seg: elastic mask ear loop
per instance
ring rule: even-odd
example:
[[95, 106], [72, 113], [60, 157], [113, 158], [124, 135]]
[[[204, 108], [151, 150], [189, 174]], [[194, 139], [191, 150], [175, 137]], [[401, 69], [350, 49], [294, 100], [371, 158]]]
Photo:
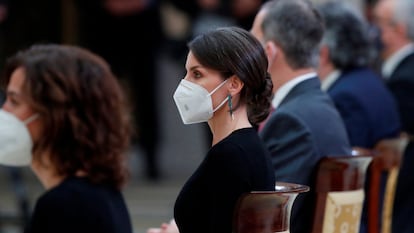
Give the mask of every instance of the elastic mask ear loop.
[[38, 118], [39, 116], [39, 114], [37, 113], [31, 116], [22, 122], [25, 124], [26, 125], [32, 122]]
[[228, 98], [225, 98], [213, 111], [213, 112], [217, 112], [215, 111], [217, 110], [223, 106], [228, 100]]
[[232, 97], [229, 93], [228, 98], [228, 100], [229, 112], [232, 119], [233, 121], [234, 119], [234, 117], [232, 105]]
[[227, 79], [220, 84], [214, 89], [210, 92], [208, 96], [211, 96], [213, 94], [226, 83], [228, 79]]
[[[208, 96], [211, 96], [213, 94], [226, 83], [228, 79], [227, 79], [220, 84], [214, 89], [210, 92]], [[214, 112], [220, 108], [226, 103], [227, 99], [226, 97], [214, 110], [213, 108], [213, 112]]]

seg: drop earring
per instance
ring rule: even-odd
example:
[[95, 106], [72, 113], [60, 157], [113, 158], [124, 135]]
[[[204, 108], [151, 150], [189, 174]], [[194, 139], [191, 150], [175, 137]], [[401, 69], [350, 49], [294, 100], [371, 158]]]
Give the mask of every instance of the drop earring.
[[229, 93], [228, 98], [228, 100], [229, 112], [232, 119], [233, 121], [234, 119], [234, 117], [232, 105], [232, 97]]

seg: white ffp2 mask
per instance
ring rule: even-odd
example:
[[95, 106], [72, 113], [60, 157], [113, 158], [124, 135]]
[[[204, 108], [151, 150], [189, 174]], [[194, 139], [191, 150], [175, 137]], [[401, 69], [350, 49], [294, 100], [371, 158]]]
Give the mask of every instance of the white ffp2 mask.
[[33, 144], [32, 139], [26, 125], [34, 120], [38, 117], [38, 114], [33, 115], [24, 121], [20, 120], [12, 114], [4, 110], [0, 109], [0, 164], [10, 166], [26, 166], [30, 165], [32, 158], [32, 148]]
[[190, 124], [204, 122], [208, 121], [212, 117], [214, 112], [225, 104], [228, 98], [225, 98], [214, 110], [212, 104], [211, 95], [221, 87], [228, 81], [226, 80], [219, 84], [210, 94], [206, 89], [199, 85], [189, 81], [182, 79], [173, 96], [175, 102], [181, 117], [184, 124]]

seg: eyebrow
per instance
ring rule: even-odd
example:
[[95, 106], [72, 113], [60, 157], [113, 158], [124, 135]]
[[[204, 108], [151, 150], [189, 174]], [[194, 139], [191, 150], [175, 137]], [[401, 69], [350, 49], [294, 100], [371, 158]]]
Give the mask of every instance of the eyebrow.
[[189, 68], [191, 69], [188, 70], [194, 70], [199, 68], [203, 68], [203, 66], [199, 65], [195, 65]]
[[11, 90], [7, 90], [6, 93], [7, 96], [17, 97], [21, 97], [21, 94], [20, 94], [15, 91]]

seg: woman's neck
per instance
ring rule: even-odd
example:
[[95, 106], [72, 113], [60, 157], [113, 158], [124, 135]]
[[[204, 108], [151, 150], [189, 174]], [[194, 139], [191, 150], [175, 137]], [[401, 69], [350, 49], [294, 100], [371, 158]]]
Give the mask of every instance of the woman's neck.
[[229, 113], [226, 108], [221, 109], [215, 113], [215, 116], [208, 122], [213, 136], [212, 145], [213, 146], [225, 138], [233, 132], [238, 129], [252, 127], [248, 119], [247, 115], [247, 111], [245, 106], [239, 106], [233, 113], [233, 118]]
[[[33, 171], [40, 181], [44, 187], [44, 188], [48, 190], [60, 184], [66, 177], [67, 176], [62, 176], [57, 174], [56, 170], [54, 168], [51, 164], [49, 160], [44, 159], [43, 161], [32, 161], [31, 167]], [[42, 159], [47, 157], [42, 155]]]
[[39, 170], [35, 172], [38, 178], [44, 187], [44, 188], [48, 190], [58, 185], [63, 181], [65, 177], [63, 176], [58, 176], [54, 173], [53, 173], [49, 170]]

